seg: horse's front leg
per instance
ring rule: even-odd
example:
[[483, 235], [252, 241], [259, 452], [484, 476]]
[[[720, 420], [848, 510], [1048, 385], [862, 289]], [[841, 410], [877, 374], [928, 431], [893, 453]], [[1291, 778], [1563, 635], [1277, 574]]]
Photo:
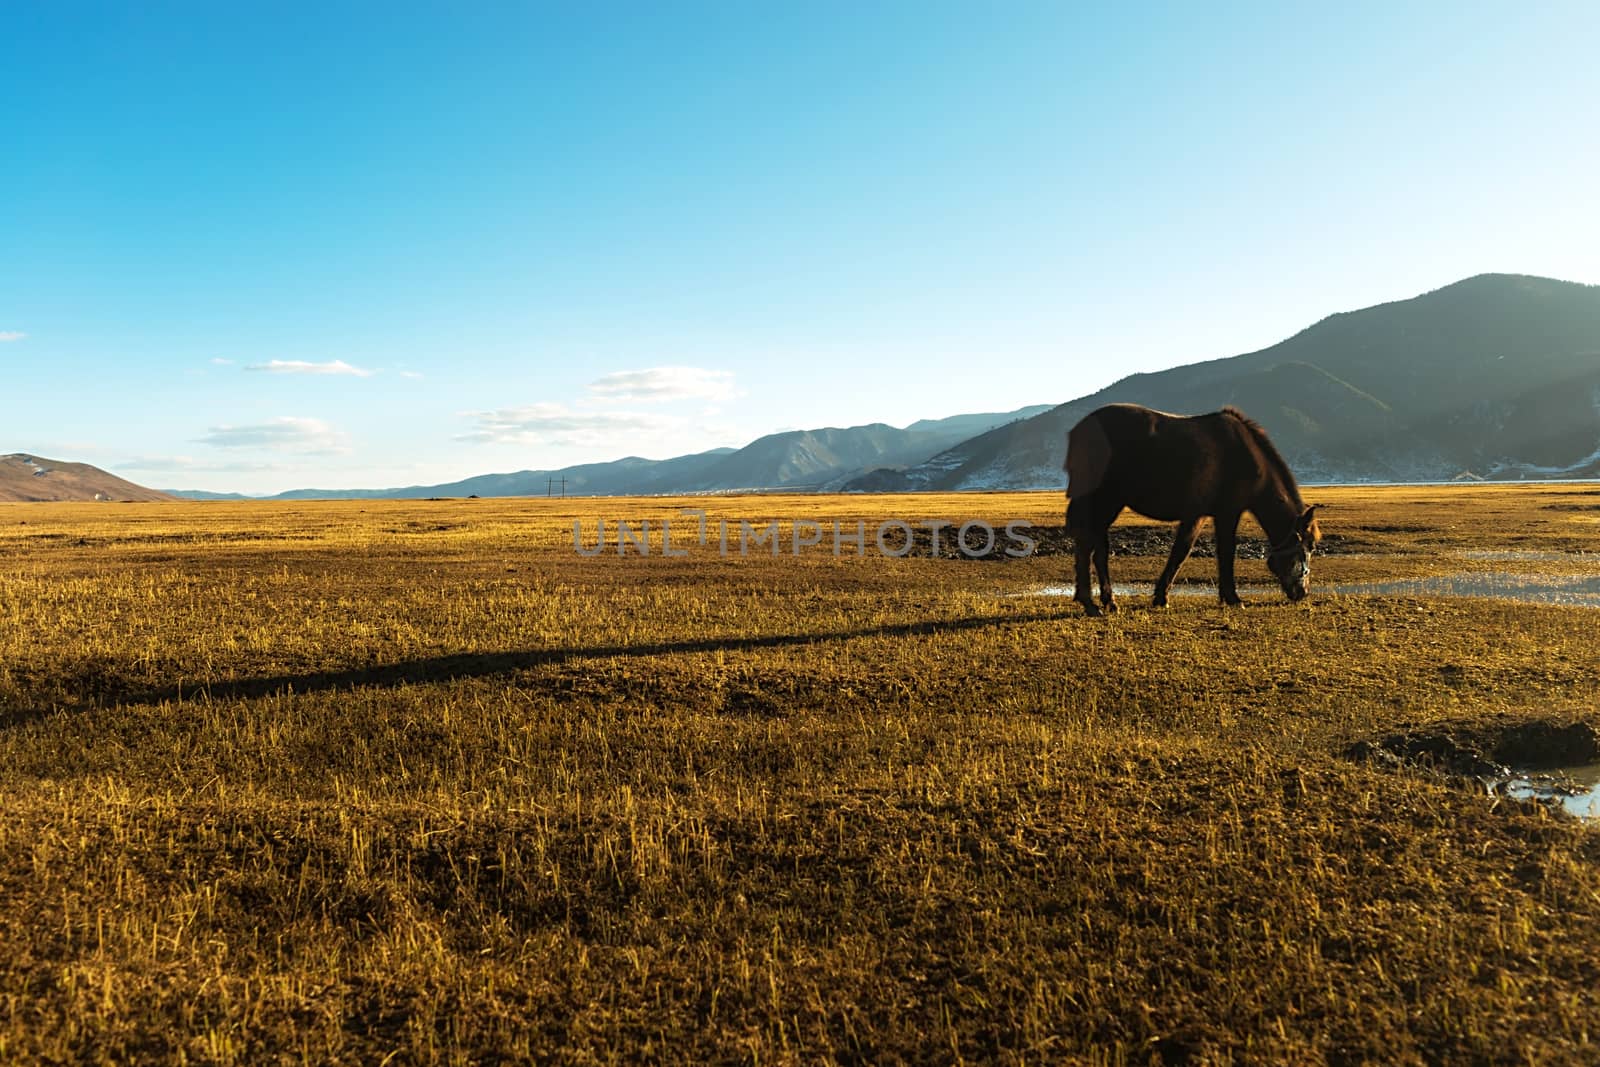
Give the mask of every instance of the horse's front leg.
[[1167, 595], [1169, 588], [1181, 566], [1191, 552], [1198, 533], [1199, 519], [1181, 521], [1177, 529], [1167, 564], [1156, 583], [1153, 596], [1153, 607], [1167, 607]]
[[1214, 522], [1216, 541], [1219, 600], [1226, 606], [1239, 606], [1242, 602], [1236, 590], [1235, 575], [1235, 565], [1237, 530], [1241, 515], [1236, 514], [1227, 516], [1217, 515]]

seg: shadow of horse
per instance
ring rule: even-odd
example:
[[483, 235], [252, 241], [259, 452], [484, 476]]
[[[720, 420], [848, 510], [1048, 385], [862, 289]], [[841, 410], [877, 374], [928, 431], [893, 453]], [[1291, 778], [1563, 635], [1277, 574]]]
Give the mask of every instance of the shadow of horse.
[[37, 721], [54, 714], [86, 711], [101, 707], [149, 705], [188, 700], [221, 701], [258, 699], [272, 696], [452, 683], [464, 680], [502, 676], [549, 666], [622, 658], [643, 658], [801, 647], [876, 637], [917, 637], [1060, 620], [1060, 612], [1030, 612], [887, 624], [832, 632], [693, 639], [675, 641], [430, 656], [389, 664], [179, 684], [145, 689], [129, 688], [99, 700], [86, 699], [45, 707], [0, 708], [0, 726], [12, 727]]

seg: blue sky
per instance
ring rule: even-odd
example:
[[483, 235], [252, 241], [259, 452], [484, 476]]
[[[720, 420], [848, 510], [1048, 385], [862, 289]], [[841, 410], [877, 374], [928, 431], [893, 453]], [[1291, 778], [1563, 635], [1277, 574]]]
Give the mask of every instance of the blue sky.
[[1410, 296], [1488, 270], [1600, 283], [1600, 212], [1597, 208], [1600, 4], [1098, 5], [1055, 3], [400, 4], [10, 3], [0, 16], [0, 449], [95, 463], [149, 486], [247, 491], [433, 483], [483, 473], [740, 444], [777, 429], [924, 418], [1069, 400], [1128, 374], [1264, 348], [1329, 313]]

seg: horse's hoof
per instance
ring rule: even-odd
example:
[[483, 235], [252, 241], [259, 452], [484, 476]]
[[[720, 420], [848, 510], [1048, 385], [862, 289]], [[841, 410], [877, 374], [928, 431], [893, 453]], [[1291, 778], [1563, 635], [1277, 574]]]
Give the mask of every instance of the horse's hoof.
[[1245, 608], [1244, 602], [1238, 597], [1232, 598], [1223, 598], [1221, 602], [1222, 606], [1226, 608]]
[[1103, 603], [1103, 611], [1106, 613], [1116, 613], [1118, 610], [1118, 604], [1108, 601]]
[[1168, 606], [1168, 601], [1166, 595], [1157, 595], [1152, 598], [1151, 608], [1163, 609]]
[[1082, 604], [1086, 617], [1092, 618], [1100, 616], [1102, 613], [1098, 606], [1091, 602]]

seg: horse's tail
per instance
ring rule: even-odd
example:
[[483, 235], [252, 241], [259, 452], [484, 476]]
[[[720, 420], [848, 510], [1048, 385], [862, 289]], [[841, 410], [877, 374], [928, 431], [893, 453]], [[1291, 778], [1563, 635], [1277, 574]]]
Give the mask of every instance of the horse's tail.
[[1067, 497], [1081, 497], [1089, 494], [1099, 487], [1110, 464], [1112, 451], [1110, 441], [1096, 413], [1092, 413], [1078, 422], [1068, 433], [1067, 452], [1064, 468], [1068, 475]]

